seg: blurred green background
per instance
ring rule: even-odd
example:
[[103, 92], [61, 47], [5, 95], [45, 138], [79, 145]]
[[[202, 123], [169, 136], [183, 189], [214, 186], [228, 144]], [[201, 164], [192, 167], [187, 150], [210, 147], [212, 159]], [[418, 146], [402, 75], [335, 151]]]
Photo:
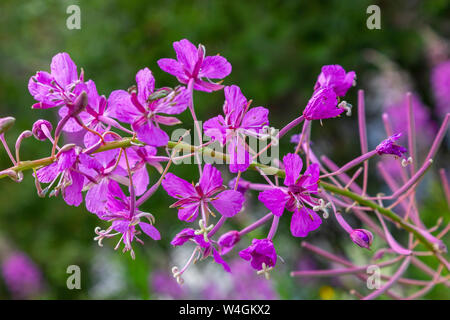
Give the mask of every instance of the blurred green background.
[[[27, 89], [28, 79], [38, 70], [48, 71], [52, 56], [59, 52], [68, 52], [79, 68], [84, 68], [86, 79], [94, 79], [100, 93], [108, 96], [113, 89], [125, 89], [134, 83], [134, 76], [140, 68], [149, 67], [154, 73], [158, 86], [176, 86], [176, 79], [160, 70], [156, 62], [159, 58], [175, 56], [171, 43], [183, 38], [205, 45], [210, 56], [219, 53], [231, 62], [233, 71], [224, 84], [238, 84], [246, 97], [254, 100], [254, 104], [269, 107], [271, 125], [279, 128], [300, 114], [311, 95], [315, 81], [323, 64], [339, 64], [358, 73], [357, 87], [350, 90], [345, 99], [356, 106], [356, 89], [365, 89], [370, 99], [370, 83], [381, 71], [370, 59], [373, 50], [384, 55], [409, 75], [414, 90], [428, 107], [434, 121], [438, 122], [429, 80], [433, 62], [430, 56], [430, 37], [424, 36], [424, 30], [429, 30], [445, 44], [450, 37], [450, 2], [445, 0], [413, 1], [201, 1], [121, 1], [1, 0], [0, 8], [0, 117], [13, 116], [17, 119], [16, 126], [6, 135], [10, 145], [22, 130], [29, 129], [34, 121], [41, 118], [56, 120], [56, 114], [51, 110], [37, 111], [29, 108], [34, 102]], [[28, 171], [20, 184], [4, 179], [0, 181], [0, 239], [3, 256], [12, 249], [22, 251], [30, 256], [43, 273], [45, 288], [36, 298], [60, 299], [119, 298], [159, 298], [149, 283], [152, 271], [165, 270], [169, 274], [175, 259], [169, 241], [184, 225], [176, 220], [176, 211], [166, 207], [172, 201], [162, 189], [143, 206], [157, 217], [157, 226], [164, 238], [158, 242], [147, 240], [144, 246], [134, 244], [137, 257], [134, 262], [128, 254], [113, 251], [115, 240], [105, 241], [102, 249], [93, 240], [95, 227], [105, 225], [81, 206], [77, 208], [67, 206], [61, 198], [41, 199], [36, 194], [31, 175]], [[343, 282], [336, 279], [319, 279], [315, 281], [292, 280], [289, 275], [304, 259], [320, 267], [330, 266], [324, 261], [307, 256], [300, 248], [300, 240], [289, 235], [289, 219], [284, 218], [277, 237], [279, 254], [286, 260], [274, 274], [273, 286], [279, 297], [285, 299], [350, 298], [349, 289], [353, 286], [364, 291], [364, 285], [349, 277]], [[358, 154], [357, 117], [325, 121], [323, 127], [316, 125], [313, 129], [313, 136], [319, 148], [338, 163], [343, 163]], [[307, 240], [353, 258], [364, 264], [369, 254], [354, 246], [343, 231], [330, 219]], [[427, 191], [420, 207], [427, 225], [432, 226], [440, 214], [448, 224], [449, 214], [436, 174], [431, 172], [431, 178], [425, 181]], [[206, 120], [222, 111], [223, 92], [210, 94], [198, 93], [195, 97], [196, 110], [200, 119]], [[28, 138], [22, 145], [22, 159], [30, 159], [48, 155], [49, 144]], [[377, 99], [373, 98], [366, 103], [370, 125], [369, 135], [377, 137], [383, 136]], [[66, 268], [70, 265], [79, 265], [82, 271], [82, 290], [68, 290], [66, 286]], [[366, 26], [366, 9], [372, 3], [381, 7], [381, 30], [369, 30]], [[66, 29], [67, 7], [73, 3], [81, 7], [81, 30]], [[191, 166], [175, 167], [174, 172], [187, 179], [196, 180], [196, 168]], [[440, 284], [425, 297], [450, 299], [448, 289]], [[261, 216], [264, 210], [256, 201], [256, 193], [249, 199], [254, 215]], [[448, 142], [445, 142], [438, 165], [448, 165]], [[382, 185], [376, 174], [372, 172], [370, 190], [379, 190]], [[0, 299], [12, 298], [4, 282], [0, 281]], [[0, 149], [0, 168], [7, 168], [10, 164], [4, 151]], [[255, 218], [245, 217], [236, 221], [234, 227], [238, 228]], [[292, 149], [288, 137], [281, 145], [282, 154]], [[407, 276], [428, 279], [414, 268]], [[180, 118], [189, 124], [189, 116], [186, 112]], [[158, 178], [154, 169], [151, 173], [152, 182]], [[255, 231], [255, 237], [264, 235]]]

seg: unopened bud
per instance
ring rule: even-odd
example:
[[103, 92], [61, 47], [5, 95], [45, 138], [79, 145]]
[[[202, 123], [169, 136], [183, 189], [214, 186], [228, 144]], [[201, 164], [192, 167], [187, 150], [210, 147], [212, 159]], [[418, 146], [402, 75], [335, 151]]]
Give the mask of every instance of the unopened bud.
[[225, 254], [231, 250], [240, 240], [241, 238], [239, 232], [234, 230], [226, 233], [221, 236], [218, 240], [219, 247], [221, 248], [221, 254]]
[[4, 118], [0, 118], [0, 134], [2, 134], [6, 132], [8, 130], [13, 126], [15, 122], [15, 118], [11, 117], [6, 117]]
[[34, 136], [37, 140], [39, 140], [43, 141], [47, 139], [47, 136], [44, 131], [45, 129], [42, 127], [44, 126], [48, 132], [51, 132], [53, 127], [52, 128], [52, 124], [49, 121], [41, 119], [35, 122], [32, 127], [32, 132]]
[[367, 230], [363, 229], [355, 229], [350, 233], [350, 237], [354, 243], [363, 248], [370, 249], [373, 240], [373, 236], [371, 232]]

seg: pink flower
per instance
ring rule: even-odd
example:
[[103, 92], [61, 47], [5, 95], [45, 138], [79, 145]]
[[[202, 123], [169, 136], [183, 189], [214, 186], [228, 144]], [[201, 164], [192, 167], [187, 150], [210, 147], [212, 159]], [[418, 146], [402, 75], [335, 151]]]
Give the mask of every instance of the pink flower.
[[184, 245], [187, 241], [191, 241], [197, 244], [202, 250], [202, 259], [212, 255], [215, 262], [219, 264], [223, 267], [226, 272], [231, 272], [230, 268], [227, 263], [223, 260], [221, 256], [214, 246], [210, 239], [206, 242], [203, 234], [197, 235], [195, 234], [195, 230], [190, 228], [186, 228], [177, 234], [171, 242], [172, 246], [177, 246]]
[[189, 92], [183, 87], [179, 87], [173, 90], [168, 88], [155, 90], [155, 80], [150, 70], [146, 68], [141, 70], [136, 74], [137, 92], [132, 91], [131, 94], [123, 90], [117, 90], [112, 92], [108, 100], [109, 105], [111, 109], [112, 116], [123, 122], [131, 124], [133, 129], [137, 134], [138, 139], [147, 144], [155, 147], [167, 145], [169, 138], [166, 132], [159, 128], [160, 124], [172, 126], [181, 123], [178, 119], [174, 117], [160, 115], [165, 114], [169, 115], [182, 113], [187, 108], [189, 101]]
[[82, 191], [85, 179], [84, 175], [80, 171], [80, 167], [81, 159], [87, 155], [80, 153], [81, 149], [76, 147], [59, 153], [57, 161], [36, 171], [36, 175], [39, 182], [44, 183], [50, 183], [49, 187], [45, 188], [47, 189], [52, 186], [57, 180], [58, 182], [51, 194], [51, 195], [59, 193], [61, 191], [63, 198], [68, 205], [78, 206], [83, 202]]
[[346, 110], [338, 104], [338, 97], [343, 97], [351, 86], [353, 85], [356, 77], [355, 72], [351, 71], [347, 73], [345, 71], [340, 65], [324, 65], [314, 88], [314, 93], [303, 112], [303, 116], [308, 120], [317, 120], [333, 118], [338, 116]]
[[346, 92], [354, 85], [356, 77], [355, 71], [351, 71], [347, 73], [345, 71], [340, 65], [326, 65], [322, 67], [321, 72], [318, 77], [314, 90], [325, 87], [332, 88], [336, 95], [340, 97], [345, 96]]
[[223, 88], [223, 85], [211, 82], [209, 79], [223, 79], [231, 73], [231, 64], [224, 58], [218, 55], [214, 56], [205, 56], [205, 46], [199, 45], [197, 49], [188, 39], [183, 39], [173, 43], [173, 46], [178, 60], [167, 58], [158, 60], [159, 67], [164, 71], [176, 77], [180, 83], [188, 84], [190, 80], [194, 81], [193, 89], [209, 92], [219, 90]]
[[75, 64], [67, 53], [59, 53], [53, 57], [50, 68], [51, 69], [51, 73], [40, 71], [36, 73], [36, 75], [31, 77], [28, 84], [28, 88], [31, 95], [39, 102], [34, 104], [32, 107], [36, 109], [43, 109], [67, 105], [69, 106], [74, 103], [77, 97], [85, 88], [83, 81], [83, 73], [78, 78], [77, 68]]
[[379, 155], [386, 154], [391, 154], [396, 156], [401, 157], [404, 155], [402, 154], [407, 152], [407, 149], [399, 145], [395, 144], [395, 141], [399, 139], [400, 138], [402, 134], [401, 133], [397, 133], [386, 139], [381, 142], [376, 148], [376, 150]]
[[[137, 237], [141, 232], [137, 229], [138, 225], [142, 231], [148, 236], [154, 240], [160, 240], [161, 238], [159, 231], [153, 226], [154, 218], [151, 214], [140, 211], [137, 207], [132, 210], [131, 197], [126, 197], [119, 185], [116, 183], [108, 184], [107, 200], [106, 209], [104, 214], [99, 217], [102, 219], [113, 223], [107, 230], [100, 230], [100, 228], [96, 228], [96, 232], [97, 236], [94, 240], [98, 240], [100, 245], [103, 238], [110, 238], [120, 233], [121, 235], [120, 239], [116, 246], [116, 249], [122, 240], [124, 244], [123, 252], [130, 251], [132, 257], [135, 257], [132, 247], [133, 239], [142, 244], [143, 244], [143, 241]], [[142, 218], [146, 218], [150, 223], [140, 221]]]
[[33, 298], [37, 294], [43, 290], [43, 281], [41, 272], [31, 259], [23, 253], [19, 252], [14, 252], [7, 257], [2, 264], [2, 274], [7, 286], [14, 298], [21, 299]]
[[94, 157], [83, 154], [81, 159], [82, 171], [89, 179], [84, 188], [88, 190], [85, 197], [86, 207], [89, 212], [97, 214], [100, 218], [105, 212], [108, 199], [108, 193], [111, 188], [118, 187], [118, 182], [126, 185], [129, 181], [126, 177], [128, 172], [120, 166], [116, 165], [118, 152], [117, 149], [97, 154]]
[[263, 191], [259, 194], [258, 198], [275, 216], [281, 216], [286, 208], [293, 213], [290, 227], [292, 235], [298, 237], [305, 237], [309, 232], [318, 228], [322, 221], [316, 212], [306, 206], [317, 206], [316, 200], [311, 196], [318, 193], [319, 168], [317, 164], [311, 164], [303, 174], [300, 174], [302, 167], [302, 159], [296, 154], [287, 154], [283, 159], [286, 175], [284, 183], [287, 188], [274, 188]]
[[215, 168], [210, 164], [206, 164], [203, 169], [203, 173], [200, 181], [195, 186], [171, 173], [167, 173], [162, 183], [163, 187], [170, 196], [179, 200], [170, 207], [179, 207], [178, 214], [178, 219], [189, 222], [194, 221], [197, 217], [200, 209], [209, 211], [209, 203], [221, 214], [226, 217], [231, 217], [237, 214], [241, 209], [244, 201], [244, 197], [240, 192], [232, 190], [225, 190], [220, 171]]
[[[156, 156], [157, 152], [157, 148], [150, 146], [146, 146], [140, 147], [134, 146], [126, 149], [129, 164], [133, 175], [133, 184], [135, 188], [136, 195], [139, 196], [143, 194], [147, 189], [149, 182], [149, 174], [147, 170], [147, 163], [157, 169], [159, 173], [163, 173], [163, 168], [159, 162], [161, 157]], [[122, 168], [126, 169], [126, 161], [125, 157], [121, 157], [120, 164]]]
[[239, 252], [239, 256], [243, 259], [251, 262], [251, 265], [254, 269], [259, 270], [263, 269], [263, 262], [266, 267], [271, 267], [275, 266], [277, 259], [277, 255], [272, 241], [268, 239], [253, 239], [251, 245], [247, 248]]
[[315, 91], [303, 112], [303, 116], [308, 120], [319, 120], [324, 119], [333, 118], [338, 116], [346, 110], [338, 107], [338, 101], [337, 96], [335, 92], [332, 88], [328, 87], [322, 87]]
[[225, 87], [224, 91], [225, 95], [225, 102], [223, 107], [225, 118], [221, 115], [208, 120], [204, 124], [205, 134], [213, 139], [219, 141], [223, 146], [228, 142], [227, 148], [230, 159], [230, 171], [234, 173], [245, 171], [249, 167], [251, 160], [250, 154], [248, 153], [245, 141], [245, 135], [255, 136], [258, 137], [263, 133], [263, 128], [269, 124], [268, 117], [269, 111], [263, 107], [257, 107], [249, 109], [249, 103], [238, 86], [233, 85]]

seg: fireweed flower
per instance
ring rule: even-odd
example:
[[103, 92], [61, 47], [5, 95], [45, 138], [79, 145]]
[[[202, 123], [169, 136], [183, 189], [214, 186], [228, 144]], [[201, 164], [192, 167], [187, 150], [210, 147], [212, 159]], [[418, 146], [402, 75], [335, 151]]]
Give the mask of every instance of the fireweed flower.
[[225, 102], [223, 108], [225, 118], [221, 115], [210, 119], [205, 122], [203, 127], [205, 134], [213, 139], [218, 141], [223, 145], [227, 144], [227, 150], [230, 157], [230, 171], [234, 173], [245, 171], [249, 167], [251, 160], [251, 156], [247, 150], [247, 146], [245, 142], [245, 136], [262, 137], [266, 137], [265, 128], [269, 125], [268, 116], [269, 111], [263, 107], [257, 107], [249, 109], [250, 105], [238, 86], [233, 85], [225, 87], [224, 91], [225, 97]]
[[[99, 95], [94, 81], [90, 80], [86, 82], [86, 86], [88, 102], [87, 105], [83, 111], [79, 113], [78, 117], [79, 119], [70, 118], [65, 125], [63, 129], [66, 132], [71, 133], [75, 133], [83, 130], [82, 124], [92, 130], [101, 134], [109, 129], [113, 125], [119, 126], [117, 122], [109, 116], [111, 116], [110, 108], [108, 108], [108, 103], [106, 97]], [[89, 147], [100, 141], [100, 137], [92, 132], [86, 131], [83, 138], [84, 146]], [[63, 119], [67, 115], [70, 110], [66, 107], [61, 107], [58, 112], [59, 116]]]
[[434, 95], [436, 100], [438, 112], [443, 117], [450, 112], [450, 60], [447, 60], [434, 67], [432, 71], [431, 80]]
[[40, 71], [36, 73], [36, 75], [31, 77], [28, 84], [28, 88], [31, 95], [39, 102], [34, 104], [32, 107], [36, 109], [43, 109], [67, 105], [70, 109], [77, 97], [85, 88], [83, 81], [83, 72], [78, 76], [77, 68], [75, 64], [67, 53], [59, 53], [53, 57], [50, 68], [51, 69], [51, 73]]
[[175, 236], [171, 242], [172, 246], [180, 246], [185, 244], [186, 242], [191, 241], [195, 243], [202, 251], [201, 259], [205, 259], [207, 257], [211, 255], [216, 263], [221, 264], [225, 271], [230, 272], [230, 268], [226, 262], [222, 258], [218, 251], [215, 248], [212, 241], [205, 241], [203, 234], [197, 235], [195, 230], [190, 228], [186, 228], [181, 231]]
[[239, 252], [239, 256], [243, 259], [249, 261], [252, 267], [257, 270], [261, 270], [265, 267], [267, 268], [271, 268], [275, 266], [277, 259], [277, 255], [273, 243], [270, 239], [253, 239], [251, 245], [247, 248]]
[[169, 138], [166, 132], [159, 128], [159, 124], [172, 126], [181, 123], [176, 117], [164, 116], [160, 114], [180, 114], [186, 109], [189, 103], [189, 94], [185, 87], [180, 87], [173, 89], [166, 88], [155, 90], [155, 80], [150, 70], [146, 68], [141, 70], [136, 74], [137, 92], [134, 90], [130, 93], [123, 90], [117, 90], [112, 92], [108, 100], [109, 106], [112, 110], [113, 116], [119, 120], [132, 125], [132, 129], [137, 133], [137, 138], [149, 145], [157, 147], [167, 145]]
[[[132, 246], [133, 239], [142, 244], [143, 244], [143, 241], [137, 237], [141, 232], [137, 229], [138, 225], [142, 231], [148, 236], [154, 240], [160, 240], [161, 238], [159, 231], [153, 226], [154, 218], [150, 213], [140, 211], [135, 207], [132, 211], [131, 197], [127, 197], [117, 183], [110, 183], [108, 186], [107, 200], [105, 211], [99, 218], [113, 223], [107, 230], [101, 230], [99, 226], [95, 230], [97, 236], [93, 239], [98, 241], [101, 247], [103, 238], [110, 238], [120, 234], [121, 236], [115, 248], [116, 250], [123, 240], [124, 246], [123, 252], [130, 251], [131, 257], [136, 258]], [[150, 223], [140, 221], [142, 218], [146, 218]]]
[[[142, 195], [147, 189], [149, 182], [149, 176], [146, 165], [148, 164], [152, 166], [157, 169], [159, 173], [163, 173], [163, 168], [159, 162], [161, 158], [156, 156], [157, 152], [157, 148], [150, 146], [144, 146], [142, 147], [134, 146], [126, 149], [129, 163], [131, 167], [131, 171], [133, 174], [133, 183], [135, 190], [137, 196]], [[121, 157], [120, 164], [122, 168], [126, 169], [126, 162], [125, 157]]]
[[376, 148], [377, 153], [380, 155], [385, 154], [389, 154], [394, 155], [398, 157], [402, 157], [405, 152], [406, 154], [407, 150], [407, 149], [395, 143], [401, 136], [402, 135], [401, 133], [397, 133], [386, 139], [381, 142]]
[[318, 77], [317, 81], [315, 85], [314, 90], [325, 87], [332, 88], [336, 95], [342, 98], [350, 88], [355, 85], [356, 75], [354, 71], [351, 71], [347, 73], [345, 71], [340, 65], [326, 65], [322, 67], [321, 72]]
[[240, 192], [232, 190], [225, 190], [220, 171], [215, 168], [210, 164], [206, 164], [203, 169], [203, 173], [199, 182], [195, 185], [191, 184], [185, 180], [178, 177], [171, 173], [167, 173], [162, 183], [163, 187], [170, 196], [180, 200], [171, 205], [171, 207], [179, 207], [178, 212], [178, 218], [183, 221], [192, 222], [196, 219], [199, 213], [200, 209], [204, 210], [208, 213], [212, 213], [209, 208], [209, 203], [222, 215], [226, 217], [232, 217], [238, 213], [241, 209], [244, 201], [244, 197]]
[[223, 85], [211, 81], [210, 79], [223, 79], [231, 73], [232, 66], [225, 58], [218, 55], [214, 56], [206, 56], [205, 46], [199, 45], [197, 49], [187, 38], [173, 43], [173, 46], [178, 60], [167, 58], [165, 58], [158, 60], [159, 67], [164, 71], [176, 77], [180, 83], [187, 84], [192, 80], [194, 89], [197, 90], [209, 92], [219, 90], [223, 88]]
[[338, 101], [337, 96], [335, 92], [332, 88], [327, 87], [323, 87], [315, 91], [312, 96], [303, 112], [304, 118], [308, 120], [319, 120], [324, 119], [333, 118], [338, 116], [346, 110], [338, 107]]
[[49, 196], [56, 195], [61, 191], [63, 198], [68, 205], [79, 206], [83, 200], [82, 193], [85, 178], [82, 172], [80, 172], [80, 160], [87, 155], [81, 154], [81, 149], [78, 147], [70, 147], [67, 151], [61, 151], [58, 155], [58, 160], [51, 164], [36, 171], [36, 176], [39, 182], [44, 183], [49, 183], [51, 184], [44, 189], [46, 193], [56, 182], [56, 184]]
[[315, 85], [313, 96], [312, 96], [303, 112], [304, 118], [308, 120], [319, 120], [337, 117], [346, 110], [348, 115], [350, 115], [350, 105], [344, 101], [340, 103], [338, 97], [343, 97], [351, 86], [354, 85], [356, 74], [352, 71], [346, 73], [342, 67], [338, 65], [327, 65], [322, 67], [322, 70]]
[[315, 211], [305, 206], [317, 207], [317, 200], [311, 196], [318, 193], [319, 167], [316, 163], [310, 165], [302, 175], [300, 173], [303, 165], [300, 157], [296, 154], [287, 154], [283, 159], [286, 175], [284, 182], [285, 188], [276, 188], [265, 190], [259, 194], [258, 198], [275, 216], [281, 216], [286, 208], [289, 211], [293, 212], [290, 228], [292, 235], [296, 237], [306, 237], [309, 232], [318, 228], [322, 221]]
[[41, 272], [31, 259], [23, 253], [19, 252], [14, 252], [8, 256], [2, 264], [2, 274], [6, 284], [13, 297], [19, 299], [24, 299], [31, 298], [43, 290], [43, 281]]
[[84, 187], [84, 190], [88, 190], [85, 197], [86, 207], [89, 212], [94, 213], [101, 217], [105, 213], [109, 190], [114, 187], [118, 187], [118, 182], [125, 185], [129, 185], [129, 181], [126, 177], [127, 173], [125, 169], [118, 165], [117, 160], [117, 156], [118, 152], [104, 152], [91, 156], [85, 155], [81, 158], [82, 170], [88, 179], [88, 180]]

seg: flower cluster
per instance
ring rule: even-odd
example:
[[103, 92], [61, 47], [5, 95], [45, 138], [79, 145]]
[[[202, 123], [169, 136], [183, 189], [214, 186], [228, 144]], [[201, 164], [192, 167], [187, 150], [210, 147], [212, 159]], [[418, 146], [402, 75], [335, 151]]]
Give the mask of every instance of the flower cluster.
[[[157, 88], [153, 73], [147, 67], [137, 72], [134, 85], [127, 90], [113, 90], [108, 97], [99, 94], [93, 80], [85, 80], [84, 70], [80, 71], [67, 53], [59, 53], [53, 57], [49, 72], [40, 71], [30, 78], [28, 89], [35, 101], [34, 109], [58, 108], [59, 121], [55, 126], [45, 119], [37, 120], [30, 129], [21, 133], [16, 142], [15, 156], [11, 153], [5, 140], [5, 134], [15, 122], [13, 117], [0, 118], [0, 137], [13, 166], [0, 172], [0, 177], [9, 177], [16, 181], [22, 181], [24, 170], [33, 169], [38, 196], [61, 196], [68, 205], [79, 206], [84, 202], [87, 210], [98, 217], [103, 226], [95, 229], [95, 240], [102, 246], [104, 239], [118, 237], [116, 249], [120, 246], [134, 258], [133, 244], [147, 238], [159, 240], [163, 237], [155, 226], [160, 212], [145, 212], [140, 208], [160, 189], [176, 200], [169, 208], [185, 226], [174, 237], [170, 244], [176, 247], [191, 243], [194, 249], [185, 267], [172, 267], [173, 276], [181, 285], [185, 271], [196, 261], [210, 257], [228, 272], [237, 272], [225, 261], [235, 247], [240, 247], [239, 257], [259, 274], [268, 277], [281, 259], [277, 250], [281, 246], [275, 239], [279, 224], [289, 210], [292, 214], [289, 219], [291, 236], [304, 238], [319, 230], [331, 213], [358, 249], [370, 249], [375, 235], [386, 242], [384, 251], [397, 254], [396, 261], [404, 261], [398, 272], [404, 272], [415, 255], [434, 255], [442, 266], [433, 275], [433, 285], [443, 281], [439, 270], [450, 265], [441, 254], [446, 250], [441, 238], [448, 228], [435, 237], [432, 233], [438, 229], [425, 226], [414, 203], [415, 189], [428, 169], [448, 126], [448, 113], [423, 164], [419, 165], [416, 158], [414, 125], [407, 121], [409, 150], [396, 143], [403, 132], [392, 133], [373, 150], [368, 149], [364, 112], [364, 92], [358, 92], [358, 117], [360, 130], [361, 154], [340, 167], [325, 156], [316, 156], [311, 141], [311, 127], [315, 121], [335, 118], [345, 112], [351, 117], [351, 105], [342, 99], [355, 83], [356, 75], [354, 71], [347, 72], [339, 65], [324, 65], [313, 88], [312, 97], [298, 117], [278, 131], [269, 126], [269, 110], [263, 106], [253, 107], [237, 85], [222, 84], [232, 69], [231, 64], [221, 55], [207, 56], [205, 47], [184, 39], [172, 44], [177, 57], [160, 59], [157, 64], [164, 71], [176, 77], [179, 83], [174, 87]], [[404, 182], [401, 186], [390, 184], [391, 176], [384, 179], [392, 189], [392, 195], [368, 194], [368, 160], [385, 154], [402, 163]], [[172, 164], [182, 159], [196, 157], [203, 153], [211, 155], [213, 159], [226, 161], [231, 179], [225, 183], [218, 165], [198, 162], [198, 183], [191, 183], [169, 171]], [[196, 90], [210, 93], [224, 91], [223, 113], [204, 122], [203, 131], [197, 120], [194, 104], [194, 94]], [[190, 145], [180, 139], [174, 142], [168, 134], [168, 127], [181, 124], [177, 116], [187, 110], [191, 113], [197, 135], [211, 138], [205, 143]], [[257, 162], [259, 155], [303, 122], [303, 129], [290, 139], [297, 147], [275, 162], [277, 166], [268, 166]], [[40, 141], [48, 141], [51, 149], [47, 158], [24, 162], [20, 160], [20, 148], [22, 140], [33, 136]], [[426, 246], [426, 253], [417, 251], [413, 240], [406, 249], [397, 242], [386, 227], [385, 218], [395, 223]], [[258, 199], [267, 214], [256, 220], [251, 212], [248, 193], [258, 191]], [[223, 227], [228, 219], [245, 215], [252, 223], [237, 230], [225, 231]], [[80, 143], [61, 145], [61, 132], [84, 134]], [[342, 211], [351, 212], [366, 226], [354, 230], [343, 218]], [[249, 240], [244, 236], [268, 223], [272, 224], [266, 236]], [[245, 140], [249, 137], [271, 143], [259, 151]], [[246, 181], [243, 176], [250, 168], [260, 173], [261, 181]], [[328, 272], [359, 274], [364, 268], [344, 263], [348, 269]], [[332, 255], [305, 242], [303, 247], [328, 257]], [[224, 153], [216, 152], [208, 146], [215, 142], [226, 149]], [[292, 276], [321, 274], [314, 271], [295, 271]], [[389, 290], [385, 287], [366, 296], [373, 298]], [[395, 201], [388, 207], [384, 207], [383, 201]], [[348, 171], [361, 165], [350, 177]], [[369, 211], [378, 218], [378, 223], [369, 216]], [[404, 212], [401, 216], [395, 212], [400, 207]], [[180, 156], [178, 152], [187, 150], [189, 154]], [[445, 171], [442, 175], [444, 186], [446, 182]], [[155, 174], [160, 178], [150, 182]], [[390, 278], [394, 282], [401, 275]], [[357, 182], [362, 173], [362, 182]]]

